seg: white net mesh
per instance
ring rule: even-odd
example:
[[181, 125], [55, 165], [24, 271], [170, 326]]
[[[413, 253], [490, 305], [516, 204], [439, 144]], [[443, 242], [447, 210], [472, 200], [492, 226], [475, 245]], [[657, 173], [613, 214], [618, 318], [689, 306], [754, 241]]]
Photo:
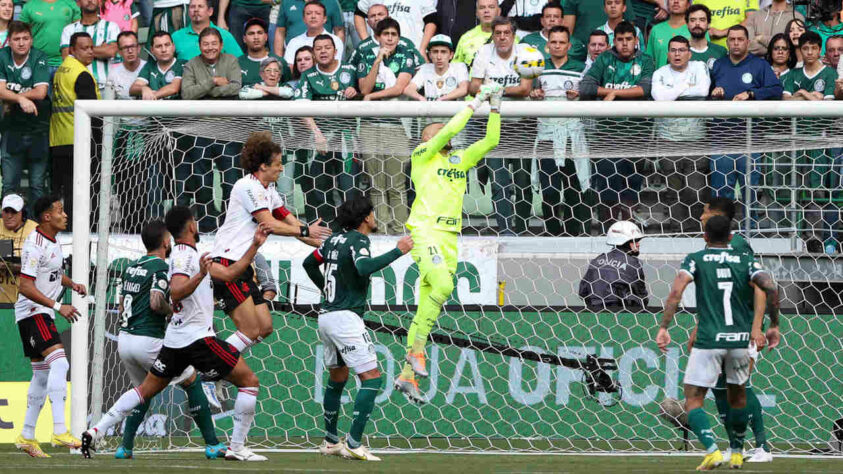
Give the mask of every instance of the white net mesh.
[[[843, 138], [837, 118], [718, 119], [714, 118], [538, 119], [505, 120], [500, 144], [470, 176], [455, 292], [437, 323], [428, 356], [432, 376], [421, 385], [431, 403], [419, 409], [391, 389], [401, 367], [404, 333], [414, 313], [418, 271], [406, 258], [374, 276], [367, 322], [373, 330], [385, 383], [367, 432], [369, 444], [397, 448], [622, 451], [675, 449], [684, 435], [659, 417], [659, 401], [681, 397], [682, 373], [688, 358], [684, 343], [695, 322], [692, 313], [681, 313], [672, 331], [674, 346], [663, 357], [652, 340], [667, 293], [683, 256], [703, 246], [698, 218], [704, 201], [714, 192], [739, 200], [738, 226], [782, 287], [783, 346], [760, 357], [751, 381], [764, 409], [767, 438], [776, 449], [793, 453], [828, 448], [839, 432], [842, 385], [839, 377], [841, 344], [839, 243]], [[413, 199], [407, 160], [427, 119], [320, 118], [316, 122], [328, 140], [329, 153], [315, 153], [314, 137], [299, 117], [157, 117], [106, 119], [114, 128], [112, 185], [108, 278], [93, 283], [94, 292], [107, 291], [103, 380], [91, 380], [102, 392], [101, 410], [106, 410], [130, 384], [116, 352], [118, 286], [122, 269], [141, 254], [140, 227], [175, 203], [194, 205], [202, 233], [213, 233], [221, 223], [228, 191], [241, 172], [237, 167], [242, 143], [253, 131], [270, 130], [285, 150], [285, 170], [277, 186], [301, 221], [332, 220], [338, 204], [350, 192], [367, 192], [388, 211], [377, 218], [401, 219]], [[273, 238], [262, 250], [277, 278], [273, 336], [253, 348], [246, 359], [263, 384], [249, 443], [267, 448], [313, 447], [323, 439], [321, 400], [326, 376], [312, 308], [319, 296], [300, 266], [309, 249], [296, 241]], [[650, 308], [634, 313], [593, 312], [585, 309], [577, 289], [590, 260], [607, 249], [603, 237], [606, 227], [616, 218], [634, 218], [650, 236], [641, 249]], [[199, 446], [203, 440], [186, 412], [185, 395], [179, 388], [169, 388], [156, 399], [138, 435], [136, 449]], [[607, 373], [620, 391], [596, 392], [598, 371], [577, 366], [589, 353], [606, 359]], [[465, 147], [485, 134], [485, 118], [475, 117], [453, 143], [455, 148]], [[219, 435], [230, 433], [233, 398], [215, 418]], [[219, 311], [215, 324], [222, 338], [230, 335], [234, 324]], [[349, 425], [354, 389], [345, 395], [340, 430]], [[394, 246], [395, 236], [373, 238], [376, 255]], [[92, 167], [97, 183], [102, 145], [98, 142]], [[97, 189], [92, 194], [93, 216], [100, 212]], [[119, 428], [107, 442], [113, 448], [119, 441]], [[209, 247], [214, 236], [204, 235], [200, 247]], [[684, 307], [695, 307], [691, 290]], [[550, 127], [537, 133], [537, 120]]]

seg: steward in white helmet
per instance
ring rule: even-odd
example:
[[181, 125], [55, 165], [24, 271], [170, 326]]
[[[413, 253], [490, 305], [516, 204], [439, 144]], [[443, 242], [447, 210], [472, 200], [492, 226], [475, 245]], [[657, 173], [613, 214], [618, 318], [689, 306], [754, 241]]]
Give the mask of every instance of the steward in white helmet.
[[579, 296], [584, 300], [587, 307], [593, 311], [638, 311], [647, 306], [648, 298], [646, 283], [641, 262], [638, 258], [640, 242], [645, 236], [634, 223], [627, 221], [619, 221], [612, 225], [608, 230], [606, 243], [614, 248], [600, 255], [591, 261], [579, 287]]

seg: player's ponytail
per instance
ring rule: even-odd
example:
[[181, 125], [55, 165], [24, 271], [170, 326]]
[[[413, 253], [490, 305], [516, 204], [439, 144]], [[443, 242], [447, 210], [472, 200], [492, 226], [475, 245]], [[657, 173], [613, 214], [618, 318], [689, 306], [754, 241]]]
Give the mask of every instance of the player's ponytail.
[[259, 170], [261, 164], [269, 165], [275, 155], [283, 153], [281, 147], [273, 142], [271, 132], [267, 131], [256, 132], [251, 134], [244, 145], [241, 152], [240, 165], [244, 170], [250, 173], [254, 173]]

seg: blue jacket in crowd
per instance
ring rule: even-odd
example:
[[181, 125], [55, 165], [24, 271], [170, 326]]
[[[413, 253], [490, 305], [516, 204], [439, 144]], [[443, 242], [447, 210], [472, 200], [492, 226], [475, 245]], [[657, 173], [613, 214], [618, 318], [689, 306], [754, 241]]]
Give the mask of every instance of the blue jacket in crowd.
[[771, 66], [762, 58], [749, 54], [746, 58], [737, 64], [733, 63], [728, 55], [720, 58], [714, 62], [711, 73], [712, 88], [722, 87], [725, 93], [724, 100], [732, 100], [734, 96], [746, 91], [753, 91], [756, 100], [780, 99], [783, 91], [782, 86]]

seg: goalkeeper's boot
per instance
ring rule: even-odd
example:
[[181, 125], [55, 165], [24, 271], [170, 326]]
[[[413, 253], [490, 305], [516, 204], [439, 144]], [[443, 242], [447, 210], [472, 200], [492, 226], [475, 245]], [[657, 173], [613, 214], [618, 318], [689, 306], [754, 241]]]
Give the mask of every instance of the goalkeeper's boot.
[[124, 448], [121, 444], [115, 452], [115, 456], [114, 454], [115, 459], [131, 459], [133, 458], [133, 454], [132, 450], [131, 450]]
[[702, 462], [695, 470], [702, 471], [713, 470], [720, 466], [723, 463], [724, 459], [720, 450], [716, 450], [706, 455]]
[[218, 411], [222, 411], [222, 405], [217, 393], [216, 388], [216, 384], [212, 382], [202, 382], [201, 384], [202, 388], [210, 407]]
[[424, 352], [418, 353], [408, 352], [405, 358], [406, 361], [411, 367], [416, 376], [422, 378], [426, 378], [430, 375], [426, 369], [426, 360]]
[[227, 446], [223, 443], [219, 443], [215, 445], [206, 445], [205, 451], [205, 455], [207, 459], [211, 459], [224, 458], [226, 454], [227, 450]]
[[90, 459], [92, 456], [92, 452], [96, 450], [95, 447], [95, 440], [96, 430], [94, 429], [84, 431], [81, 436], [81, 445], [80, 450], [83, 458]]
[[761, 447], [757, 447], [750, 457], [745, 455], [745, 461], [748, 463], [759, 463], [772, 462], [773, 458], [772, 453], [768, 451]]
[[394, 388], [403, 394], [408, 401], [415, 404], [421, 405], [426, 403], [427, 401], [421, 393], [419, 388], [418, 383], [415, 379], [406, 379], [402, 376], [399, 376], [395, 381]]
[[352, 459], [360, 460], [365, 461], [381, 461], [381, 458], [374, 455], [369, 451], [367, 447], [362, 444], [356, 448], [352, 448], [346, 444], [345, 445], [347, 450], [351, 455]]
[[328, 456], [338, 456], [344, 458], [349, 458], [353, 456], [349, 453], [343, 441], [336, 443], [331, 443], [324, 439], [319, 448], [319, 452], [323, 455]]
[[253, 452], [248, 448], [244, 446], [239, 450], [235, 451], [229, 448], [226, 452], [225, 457], [226, 460], [243, 461], [253, 462], [260, 461], [265, 461], [269, 460], [266, 457]]
[[48, 458], [52, 456], [50, 456], [42, 451], [40, 445], [36, 439], [25, 439], [21, 433], [15, 440], [15, 447], [20, 450], [32, 457], [39, 458]]
[[743, 465], [743, 454], [740, 452], [733, 452], [730, 458], [729, 465], [730, 469], [741, 469]]
[[54, 447], [66, 447], [72, 449], [79, 449], [82, 445], [81, 441], [72, 435], [68, 432], [59, 435], [53, 434], [51, 440], [51, 445]]

